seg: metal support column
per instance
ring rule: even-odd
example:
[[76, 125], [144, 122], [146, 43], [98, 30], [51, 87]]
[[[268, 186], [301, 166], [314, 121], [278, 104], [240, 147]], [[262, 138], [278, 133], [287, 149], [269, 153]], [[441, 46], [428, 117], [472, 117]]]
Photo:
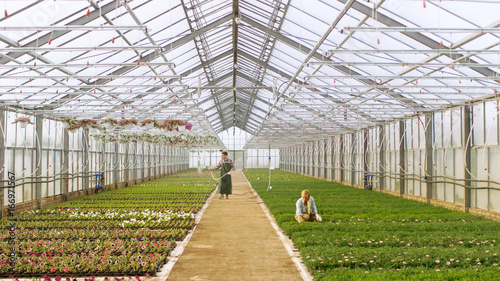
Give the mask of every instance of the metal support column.
[[[43, 137], [43, 119], [42, 115], [38, 115], [34, 118], [36, 119], [35, 124], [35, 131], [36, 137], [38, 141], [35, 141], [35, 163], [41, 165], [42, 151], [42, 146], [41, 148]], [[38, 205], [38, 209], [42, 209], [42, 183], [39, 181], [35, 182], [36, 198]], [[41, 167], [35, 167], [36, 170], [35, 175], [36, 178], [40, 178], [43, 172]]]
[[[4, 170], [3, 171], [3, 174], [0, 173], [2, 175], [2, 179], [6, 179], [5, 175], [9, 172], [9, 171], [4, 168], [5, 166], [5, 138], [4, 133], [7, 131], [5, 130], [2, 132], [0, 132], [0, 169]], [[8, 192], [4, 193], [4, 185], [3, 181], [0, 181], [0, 219], [4, 218], [3, 212], [4, 208], [4, 194], [8, 194]], [[0, 124], [2, 128], [6, 128], [5, 123], [5, 111], [1, 110], [0, 111]]]
[[400, 141], [399, 150], [399, 168], [400, 177], [399, 192], [401, 197], [404, 194], [406, 189], [405, 184], [405, 176], [406, 158], [405, 160], [406, 154], [405, 146], [406, 140], [406, 135], [405, 130], [406, 132], [405, 126], [406, 124], [404, 120], [400, 120], [399, 123], [399, 143]]
[[69, 133], [67, 130], [63, 129], [62, 137], [63, 137], [62, 143], [63, 145], [62, 150], [63, 148], [62, 155], [62, 164], [61, 183], [62, 193], [65, 197], [65, 201], [69, 200]]
[[315, 142], [310, 142], [309, 145], [310, 152], [309, 157], [309, 175], [315, 176], [315, 171], [314, 171], [316, 163], [315, 158], [315, 153], [316, 155], [315, 148]]
[[363, 169], [364, 173], [368, 173], [368, 163], [367, 159], [368, 151], [368, 145], [369, 131], [367, 128], [363, 133], [364, 142], [363, 145]]
[[134, 181], [134, 183], [136, 183], [137, 177], [137, 149], [138, 143], [136, 142], [134, 142], [132, 151], [133, 151], [132, 157], [132, 161], [134, 168], [132, 172], [132, 177]]
[[120, 167], [119, 158], [119, 146], [118, 142], [115, 142], [114, 145], [113, 163], [112, 167], [114, 167], [112, 173], [113, 171], [113, 176], [115, 188], [119, 187], [117, 186], [119, 182], [119, 171]]
[[379, 141], [380, 146], [379, 157], [380, 162], [379, 165], [379, 190], [382, 191], [385, 187], [385, 180], [386, 160], [386, 150], [385, 131], [385, 125], [381, 125], [380, 128]]
[[352, 140], [351, 154], [350, 152], [351, 158], [351, 185], [353, 186], [355, 185], [356, 167], [356, 133], [353, 133], [351, 142]]
[[331, 145], [330, 150], [331, 148], [330, 164], [331, 168], [330, 169], [330, 176], [331, 180], [335, 180], [335, 138], [334, 136], [331, 140]]
[[463, 131], [463, 135], [465, 151], [465, 164], [464, 162], [465, 170], [464, 174], [465, 176], [465, 180], [464, 185], [466, 186], [464, 190], [464, 212], [468, 213], [471, 206], [471, 173], [472, 167], [471, 154], [473, 143], [474, 143], [473, 138], [473, 130], [471, 124], [473, 111], [471, 106], [472, 105], [468, 104], [464, 106], [463, 115], [464, 126]]
[[151, 148], [152, 144], [150, 143], [149, 142], [147, 146], [148, 156], [148, 168], [147, 166], [148, 172], [148, 177], [149, 179], [155, 175], [153, 175], [152, 166], [152, 150]]
[[144, 182], [146, 173], [145, 174], [146, 168], [146, 160], [145, 147], [146, 143], [143, 142], [141, 146], [142, 154], [142, 160], [143, 160], [141, 164], [142, 168], [141, 169], [141, 178]]
[[129, 161], [129, 150], [130, 144], [126, 143], [128, 144], [125, 144], [125, 156], [124, 163], [125, 167], [124, 174], [124, 181], [127, 186], [130, 178], [129, 175], [130, 174]]
[[345, 170], [344, 159], [344, 135], [340, 135], [339, 150], [339, 155], [340, 173], [340, 182], [344, 183], [345, 178], [344, 174]]
[[83, 173], [83, 183], [84, 189], [88, 189], [91, 188], [90, 181], [91, 176], [90, 174], [90, 170], [89, 139], [89, 130], [87, 129], [83, 129], [82, 135], [83, 139], [83, 166], [84, 164]]
[[324, 139], [324, 148], [323, 163], [324, 166], [323, 171], [323, 178], [326, 179], [327, 179], [328, 155], [328, 139]]
[[170, 175], [170, 169], [171, 159], [170, 150], [170, 146], [166, 146], [165, 149], [166, 150], [165, 157], [166, 172], [167, 176]]
[[285, 170], [285, 168], [283, 167], [284, 163], [283, 165], [284, 161], [283, 163], [284, 154], [283, 156], [284, 152], [283, 150], [285, 149], [279, 149], [279, 159], [280, 165], [279, 163], [279, 168]]
[[433, 149], [434, 131], [434, 113], [430, 113], [425, 116], [425, 123], [427, 126], [425, 132], [426, 157], [426, 191], [427, 203], [430, 203], [430, 201], [434, 196], [434, 187], [435, 185], [431, 182], [435, 179], [433, 178], [434, 170]]

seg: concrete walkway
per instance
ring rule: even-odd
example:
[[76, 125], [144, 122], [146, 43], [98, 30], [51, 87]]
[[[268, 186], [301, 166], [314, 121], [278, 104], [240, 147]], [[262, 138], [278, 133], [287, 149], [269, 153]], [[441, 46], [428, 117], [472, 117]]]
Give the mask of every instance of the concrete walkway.
[[233, 194], [229, 196], [229, 200], [219, 200], [219, 194], [212, 200], [184, 251], [170, 273], [168, 280], [302, 280], [297, 268], [288, 254], [276, 232], [271, 225], [260, 205], [250, 198], [254, 195], [242, 172], [232, 172]]

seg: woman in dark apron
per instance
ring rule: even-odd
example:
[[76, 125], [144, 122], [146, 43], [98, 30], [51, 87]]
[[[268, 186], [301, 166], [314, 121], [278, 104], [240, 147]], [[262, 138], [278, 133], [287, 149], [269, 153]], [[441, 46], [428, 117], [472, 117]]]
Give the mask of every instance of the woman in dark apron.
[[224, 195], [226, 195], [226, 199], [228, 199], [228, 194], [232, 194], [232, 190], [231, 175], [228, 173], [232, 170], [234, 170], [234, 165], [232, 160], [228, 158], [228, 156], [227, 152], [222, 152], [222, 158], [221, 160], [215, 168], [216, 169], [222, 168], [221, 169], [221, 180], [219, 189], [220, 195], [219, 199], [223, 199]]

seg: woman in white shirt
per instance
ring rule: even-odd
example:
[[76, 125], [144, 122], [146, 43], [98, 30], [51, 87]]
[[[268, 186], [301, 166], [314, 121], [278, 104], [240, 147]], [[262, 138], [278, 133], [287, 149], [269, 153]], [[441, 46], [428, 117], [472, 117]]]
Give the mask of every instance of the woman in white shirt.
[[314, 198], [310, 196], [310, 192], [307, 190], [303, 190], [301, 194], [301, 198], [297, 200], [296, 205], [296, 212], [295, 219], [300, 223], [304, 221], [320, 221], [322, 220], [318, 213], [315, 203]]

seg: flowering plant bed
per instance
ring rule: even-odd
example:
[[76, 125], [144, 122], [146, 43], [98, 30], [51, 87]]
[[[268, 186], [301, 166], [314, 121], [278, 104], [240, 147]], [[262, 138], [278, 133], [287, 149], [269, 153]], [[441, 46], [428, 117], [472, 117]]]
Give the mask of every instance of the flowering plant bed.
[[[194, 226], [194, 217], [215, 187], [206, 171], [196, 178], [187, 176], [197, 172], [187, 171], [185, 177], [172, 177], [159, 179], [146, 183], [87, 196], [39, 210], [24, 212], [15, 216], [16, 229], [11, 231], [12, 220], [0, 220], [0, 275], [5, 278], [12, 274], [17, 277], [36, 276], [40, 277], [44, 275], [53, 276], [114, 276], [155, 274], [167, 261], [168, 254], [176, 247], [176, 241], [181, 241]], [[12, 248], [12, 236], [15, 243], [15, 265], [11, 268], [9, 260]]]
[[[269, 170], [247, 170], [245, 173], [253, 186], [270, 209], [280, 226], [300, 250], [303, 261], [317, 280], [357, 280], [361, 279], [384, 280], [473, 280], [500, 279], [500, 223], [480, 217], [372, 191], [358, 189], [278, 170], [272, 171], [272, 189], [267, 191]], [[303, 189], [309, 189], [323, 221], [312, 223], [307, 222], [299, 224], [294, 220], [295, 204]]]

